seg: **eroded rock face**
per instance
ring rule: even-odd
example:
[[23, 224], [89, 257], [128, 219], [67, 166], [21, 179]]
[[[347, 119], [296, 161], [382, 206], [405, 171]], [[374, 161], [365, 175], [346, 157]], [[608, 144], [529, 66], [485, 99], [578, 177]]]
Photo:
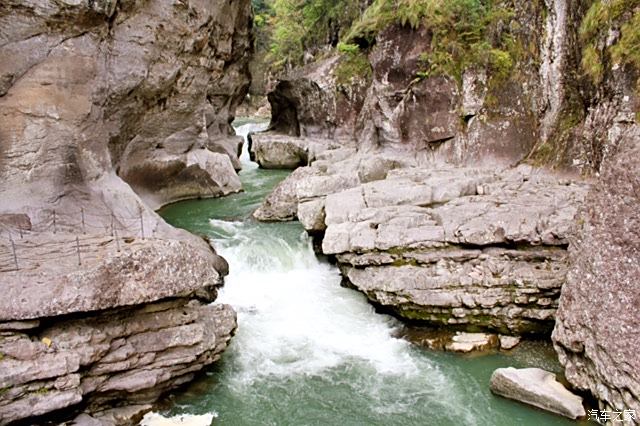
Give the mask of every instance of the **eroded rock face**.
[[[163, 392], [193, 379], [195, 373], [218, 359], [236, 328], [235, 312], [227, 305], [207, 305], [197, 300], [177, 299], [172, 301], [149, 304], [144, 307], [102, 311], [82, 319], [55, 319], [52, 324], [43, 323], [41, 327], [25, 331], [3, 332], [0, 338], [0, 352], [4, 355], [0, 362], [0, 387], [4, 390], [0, 402], [0, 424], [47, 413], [82, 403], [86, 410], [96, 413], [95, 417], [108, 416], [102, 409], [115, 401], [139, 407], [154, 402]], [[132, 424], [121, 420], [112, 424]]]
[[625, 132], [619, 152], [604, 165], [605, 171], [589, 195], [577, 221], [577, 235], [570, 248], [572, 267], [561, 297], [556, 326], [552, 337], [561, 362], [565, 367], [566, 377], [573, 386], [591, 392], [600, 402], [600, 409], [617, 411], [630, 410], [640, 411], [640, 346], [636, 334], [640, 324], [640, 316], [637, 308], [640, 304], [640, 289], [638, 285], [640, 278], [640, 217], [638, 213], [640, 202], [640, 132], [637, 126]]
[[200, 1], [190, 3], [151, 1], [141, 4], [131, 1], [83, 1], [62, 3], [45, 0], [5, 2], [0, 7], [1, 43], [0, 90], [0, 150], [3, 154], [1, 166], [3, 179], [2, 198], [8, 204], [24, 198], [25, 191], [33, 192], [34, 198], [49, 201], [68, 194], [65, 184], [80, 186], [113, 171], [126, 181], [153, 207], [177, 200], [200, 195], [215, 196], [239, 190], [240, 185], [233, 169], [238, 168], [237, 147], [240, 142], [230, 125], [234, 110], [246, 92], [249, 82], [247, 64], [250, 47], [250, 1], [227, 3]]
[[340, 139], [344, 144], [353, 143], [353, 129], [362, 106], [368, 84], [367, 78], [363, 76], [354, 76], [348, 84], [341, 84], [336, 77], [336, 70], [346, 58], [334, 55], [303, 67], [282, 78], [268, 95], [272, 116], [269, 130], [291, 136]]

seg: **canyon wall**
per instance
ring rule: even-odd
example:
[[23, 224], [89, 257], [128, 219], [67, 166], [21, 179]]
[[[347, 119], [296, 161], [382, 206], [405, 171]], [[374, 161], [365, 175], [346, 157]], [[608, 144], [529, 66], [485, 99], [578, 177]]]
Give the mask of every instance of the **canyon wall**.
[[217, 360], [235, 329], [235, 314], [229, 306], [209, 306], [229, 269], [226, 263], [205, 240], [168, 226], [153, 210], [162, 205], [186, 198], [218, 196], [240, 190], [238, 153], [242, 142], [229, 125], [250, 84], [248, 64], [252, 48], [252, 15], [250, 1], [84, 0], [80, 1], [10, 0], [0, 4], [0, 287], [5, 295], [0, 304], [0, 424], [34, 416], [64, 417], [86, 411], [105, 424], [131, 424], [165, 391], [190, 380], [199, 370]]

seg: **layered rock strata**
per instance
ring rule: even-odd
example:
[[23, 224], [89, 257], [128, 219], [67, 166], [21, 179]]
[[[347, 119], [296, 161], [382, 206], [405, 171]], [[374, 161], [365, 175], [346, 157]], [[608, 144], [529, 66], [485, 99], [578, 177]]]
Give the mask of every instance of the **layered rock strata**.
[[[506, 334], [549, 333], [553, 327], [560, 290], [565, 281], [568, 264], [566, 251], [576, 212], [589, 187], [582, 182], [559, 178], [529, 167], [501, 171], [482, 169], [448, 168], [428, 170], [407, 166], [412, 161], [382, 154], [375, 156], [349, 156], [340, 162], [344, 150], [329, 150], [320, 155], [310, 167], [299, 169], [276, 189], [255, 214], [259, 219], [290, 219], [295, 205], [296, 216], [309, 232], [322, 238], [321, 252], [335, 257], [348, 284], [363, 292], [375, 304], [405, 319], [470, 329], [492, 329]], [[284, 196], [283, 188], [295, 190], [295, 197]]]
[[[127, 412], [136, 407], [149, 410], [153, 402], [166, 391], [192, 380], [198, 371], [217, 360], [227, 345], [236, 325], [234, 311], [227, 305], [207, 305], [200, 301], [181, 298], [170, 301], [151, 303], [142, 307], [108, 310], [79, 319], [43, 320], [33, 329], [21, 329], [24, 323], [1, 324], [0, 351], [3, 355], [0, 385], [3, 391], [0, 401], [0, 425], [27, 417], [40, 416], [70, 407], [90, 411], [99, 424], [135, 424], [139, 409], [133, 409], [133, 418], [127, 418]], [[121, 407], [112, 401], [126, 401], [127, 406]]]

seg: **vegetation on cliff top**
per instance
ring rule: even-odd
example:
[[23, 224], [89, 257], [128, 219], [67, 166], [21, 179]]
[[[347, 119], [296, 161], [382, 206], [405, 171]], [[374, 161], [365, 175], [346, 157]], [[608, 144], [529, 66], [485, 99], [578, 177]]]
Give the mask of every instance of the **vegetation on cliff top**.
[[582, 59], [582, 67], [586, 74], [598, 85], [604, 77], [606, 64], [614, 63], [634, 66], [640, 70], [640, 0], [614, 0], [608, 1], [596, 0], [591, 5], [582, 21], [580, 29], [580, 36], [584, 45]]
[[373, 44], [378, 33], [389, 26], [395, 24], [406, 26], [416, 29], [421, 27], [427, 30], [431, 37], [431, 42], [422, 57], [425, 70], [419, 74], [424, 77], [431, 75], [448, 75], [460, 80], [465, 69], [474, 66], [490, 67], [501, 78], [507, 76], [513, 67], [518, 51], [515, 40], [510, 31], [512, 23], [513, 11], [502, 2], [489, 0], [375, 0], [360, 19], [354, 24], [345, 41], [365, 47]]
[[271, 68], [277, 71], [290, 68], [303, 64], [305, 53], [313, 54], [317, 50], [326, 46], [336, 47], [343, 33], [360, 14], [360, 2], [351, 0], [254, 0], [254, 9], [259, 1], [269, 16], [267, 23], [272, 27], [269, 45], [269, 60]]
[[375, 44], [376, 38], [381, 31], [394, 24], [415, 28], [424, 27], [431, 35], [431, 46], [425, 46], [421, 76], [444, 74], [460, 79], [464, 70], [471, 66], [482, 66], [492, 68], [493, 74], [503, 77], [509, 74], [517, 58], [517, 44], [511, 33], [513, 11], [502, 2], [495, 0], [382, 0], [364, 1], [342, 0], [253, 0], [260, 3], [263, 11], [267, 5], [267, 20], [263, 20], [264, 12], [259, 12], [260, 24], [267, 21], [271, 28], [269, 51], [269, 66], [276, 72], [304, 64], [305, 54], [316, 54], [323, 49], [335, 49], [349, 56], [348, 61], [358, 66], [349, 67], [351, 71], [367, 71], [358, 52], [365, 53]]

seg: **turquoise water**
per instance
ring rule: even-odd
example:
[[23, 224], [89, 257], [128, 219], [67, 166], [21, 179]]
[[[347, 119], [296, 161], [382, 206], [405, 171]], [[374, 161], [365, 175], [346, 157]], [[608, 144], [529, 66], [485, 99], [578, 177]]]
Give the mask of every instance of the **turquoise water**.
[[[400, 338], [403, 326], [393, 318], [376, 313], [360, 293], [341, 287], [338, 269], [315, 257], [309, 240], [298, 223], [260, 224], [251, 218], [251, 213], [275, 185], [286, 176], [287, 172], [259, 170], [245, 158], [241, 177], [246, 192], [219, 199], [181, 202], [164, 208], [160, 213], [172, 224], [212, 238], [218, 251], [230, 262], [230, 272], [218, 302], [232, 304], [238, 313], [239, 329], [223, 358], [211, 371], [185, 389], [172, 395], [166, 403], [165, 415], [214, 413], [216, 425], [565, 425], [577, 423], [512, 401], [493, 396], [488, 389], [489, 378], [495, 368], [537, 366], [553, 370], [558, 368], [551, 347], [538, 343], [522, 343], [513, 353], [478, 356], [465, 356], [425, 350]], [[239, 133], [253, 127], [250, 123], [239, 129]]]

